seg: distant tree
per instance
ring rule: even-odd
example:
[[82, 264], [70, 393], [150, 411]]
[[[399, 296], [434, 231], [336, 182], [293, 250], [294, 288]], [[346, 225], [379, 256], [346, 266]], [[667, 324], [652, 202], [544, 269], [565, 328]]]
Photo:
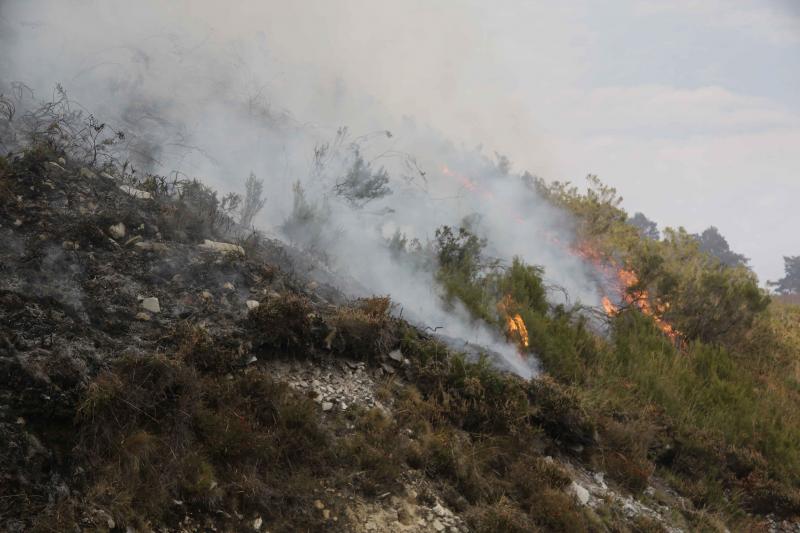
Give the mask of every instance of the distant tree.
[[749, 260], [745, 255], [735, 253], [731, 250], [727, 241], [719, 232], [716, 227], [712, 226], [705, 230], [702, 234], [693, 236], [699, 241], [700, 250], [716, 258], [723, 264], [730, 267], [742, 266], [746, 266]]
[[387, 186], [389, 179], [388, 171], [382, 167], [374, 171], [371, 164], [364, 159], [357, 149], [355, 149], [355, 157], [352, 165], [342, 180], [336, 183], [334, 189], [336, 193], [347, 200], [353, 206], [359, 208], [371, 201], [387, 195], [393, 191]]
[[785, 276], [780, 280], [767, 282], [769, 286], [775, 287], [776, 292], [780, 294], [800, 294], [800, 256], [784, 256], [785, 270]]
[[246, 227], [250, 227], [254, 218], [263, 207], [266, 201], [263, 197], [263, 181], [256, 178], [255, 174], [251, 172], [245, 183], [245, 194], [240, 217], [240, 224]]
[[657, 223], [649, 219], [641, 212], [636, 212], [633, 217], [628, 219], [628, 224], [637, 228], [641, 236], [653, 240], [660, 240], [660, 233], [658, 229]]

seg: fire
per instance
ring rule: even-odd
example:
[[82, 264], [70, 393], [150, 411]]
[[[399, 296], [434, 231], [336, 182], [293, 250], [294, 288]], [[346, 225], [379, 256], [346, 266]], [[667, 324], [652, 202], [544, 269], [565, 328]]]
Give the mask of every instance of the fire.
[[519, 343], [522, 348], [529, 348], [529, 337], [526, 325], [520, 314], [512, 312], [514, 306], [514, 302], [510, 295], [506, 295], [497, 305], [498, 311], [505, 316], [506, 326], [506, 331], [509, 337], [513, 338]]
[[[635, 306], [644, 314], [652, 318], [659, 329], [675, 342], [680, 342], [681, 335], [675, 328], [661, 317], [669, 308], [669, 304], [659, 302], [651, 303], [652, 299], [647, 290], [637, 287], [639, 279], [636, 273], [632, 270], [619, 267], [613, 259], [603, 258], [601, 254], [587, 243], [583, 243], [574, 250], [582, 257], [593, 264], [605, 279], [603, 284], [612, 286], [619, 293], [621, 301], [629, 306]], [[603, 296], [602, 305], [607, 316], [614, 316], [620, 312], [620, 306], [613, 303], [609, 296]]]

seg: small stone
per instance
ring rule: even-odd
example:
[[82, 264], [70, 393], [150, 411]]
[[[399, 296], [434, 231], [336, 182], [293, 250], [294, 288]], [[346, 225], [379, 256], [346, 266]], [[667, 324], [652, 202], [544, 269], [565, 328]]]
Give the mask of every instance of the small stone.
[[65, 170], [62, 166], [55, 162], [48, 161], [46, 164], [49, 168], [51, 170], [58, 172], [65, 172]]
[[145, 251], [164, 252], [168, 250], [168, 247], [163, 243], [144, 241], [136, 242], [134, 245], [138, 250]]
[[395, 373], [395, 369], [389, 365], [385, 363], [383, 363], [382, 362], [381, 367], [385, 372], [389, 374], [393, 374]]
[[261, 530], [261, 527], [263, 523], [263, 519], [259, 516], [253, 521], [252, 525], [254, 530], [259, 531]]
[[135, 315], [136, 320], [143, 321], [150, 321], [151, 317], [150, 313], [144, 312], [140, 312]]
[[205, 239], [203, 244], [198, 245], [199, 248], [220, 253], [231, 253], [241, 255], [245, 255], [244, 249], [240, 246], [235, 244], [213, 241]]
[[343, 402], [340, 402], [340, 409], [344, 411], [345, 410], [348, 408], [347, 404]]
[[314, 503], [315, 508], [319, 510], [325, 509], [325, 506], [323, 502], [320, 501], [322, 500], [315, 500]]
[[200, 294], [201, 298], [203, 298], [205, 300], [213, 300], [213, 296], [212, 293], [207, 290], [203, 290]]
[[574, 481], [570, 484], [570, 488], [573, 493], [578, 501], [582, 505], [587, 505], [590, 499], [590, 494], [588, 490], [579, 484]]
[[330, 518], [330, 510], [326, 509], [325, 509], [321, 512], [323, 513], [323, 517], [325, 520], [329, 520]]
[[445, 527], [438, 519], [434, 519], [432, 523], [432, 525], [435, 531], [439, 532], [444, 531]]
[[391, 359], [397, 362], [403, 362], [403, 356], [402, 352], [398, 349], [395, 349], [388, 354]]
[[258, 308], [260, 304], [258, 301], [254, 300], [248, 300], [245, 302], [248, 309], [248, 310], [252, 310]]
[[436, 503], [433, 508], [434, 513], [438, 516], [443, 517], [448, 514], [447, 510], [438, 503]]
[[160, 313], [160, 306], [158, 298], [154, 297], [147, 297], [142, 299], [141, 305], [144, 309], [153, 313]]
[[114, 181], [114, 177], [110, 174], [107, 172], [104, 171], [99, 174], [103, 178]]
[[255, 356], [251, 356], [247, 362], [248, 365], [252, 364], [258, 361], [258, 358]]
[[79, 172], [80, 176], [83, 178], [92, 179], [96, 178], [96, 174], [92, 171], [86, 167], [82, 167]]
[[60, 165], [62, 166], [66, 165], [66, 161], [64, 157], [59, 157], [57, 160]]
[[23, 223], [21, 219], [17, 218], [14, 222], [14, 226], [17, 227], [21, 226]]
[[323, 411], [329, 411], [333, 408], [333, 404], [330, 402], [322, 402], [321, 406]]
[[126, 228], [124, 223], [120, 222], [120, 223], [109, 226], [108, 230], [110, 235], [115, 239], [121, 239], [125, 237], [126, 233]]
[[228, 290], [231, 291], [235, 290], [235, 286], [230, 282], [226, 282], [222, 286], [224, 290]]
[[149, 192], [136, 189], [127, 185], [121, 185], [120, 189], [128, 194], [133, 197], [139, 199], [151, 199], [152, 195]]

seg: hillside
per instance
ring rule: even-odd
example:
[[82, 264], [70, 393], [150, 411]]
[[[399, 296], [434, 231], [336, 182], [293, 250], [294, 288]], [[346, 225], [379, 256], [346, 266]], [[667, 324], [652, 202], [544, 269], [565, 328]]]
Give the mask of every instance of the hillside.
[[548, 304], [541, 269], [519, 262], [497, 269], [485, 256], [485, 245], [467, 229], [439, 228], [436, 241], [420, 247], [395, 242], [398, 254], [435, 263], [446, 298], [516, 342], [523, 357], [538, 356], [544, 372], [527, 380], [496, 368], [488, 356], [460, 353], [429, 329], [407, 323], [387, 296], [349, 299], [310, 255], [237, 224], [223, 201], [198, 181], [134, 175], [124, 167], [77, 162], [52, 143], [38, 143], [0, 160], [0, 394], [0, 529], [11, 531], [585, 531], [798, 530], [800, 510], [800, 365], [800, 307], [768, 300], [746, 269], [721, 269], [678, 231], [661, 241], [646, 240], [630, 228], [613, 192], [597, 184], [587, 193], [534, 180], [529, 185], [577, 216], [579, 240], [600, 269], [628, 269], [637, 275], [599, 330], [590, 310]]

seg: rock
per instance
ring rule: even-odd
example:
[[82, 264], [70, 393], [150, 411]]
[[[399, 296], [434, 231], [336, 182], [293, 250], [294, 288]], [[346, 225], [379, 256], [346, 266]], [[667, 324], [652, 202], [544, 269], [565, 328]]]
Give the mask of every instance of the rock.
[[320, 501], [322, 500], [315, 500], [314, 503], [315, 508], [319, 510], [321, 510], [325, 508], [325, 506], [323, 502]]
[[141, 304], [142, 308], [153, 313], [160, 313], [160, 306], [158, 298], [154, 297], [146, 297], [141, 299]]
[[433, 508], [433, 511], [437, 516], [442, 517], [446, 516], [448, 514], [447, 510], [438, 503], [436, 503]]
[[140, 312], [135, 315], [136, 320], [143, 321], [150, 321], [151, 317], [149, 313], [145, 312]]
[[152, 242], [146, 241], [141, 241], [139, 242], [135, 242], [134, 246], [138, 250], [145, 251], [162, 252], [166, 252], [169, 248], [163, 243]]
[[258, 361], [258, 359], [256, 356], [252, 356], [248, 359], [247, 364], [249, 365], [254, 363]]
[[20, 227], [23, 223], [21, 219], [17, 218], [16, 220], [15, 218], [14, 225], [16, 227]]
[[207, 290], [203, 290], [200, 294], [201, 298], [203, 298], [205, 300], [213, 300], [213, 296], [212, 293]]
[[107, 172], [104, 171], [99, 174], [103, 178], [114, 181], [114, 177], [110, 174]]
[[222, 286], [222, 287], [224, 290], [233, 291], [235, 290], [235, 286], [230, 282], [225, 282]]
[[395, 373], [395, 369], [389, 365], [385, 363], [383, 363], [382, 362], [381, 367], [385, 372], [389, 374], [393, 374]]
[[62, 166], [57, 163], [49, 161], [45, 163], [47, 166], [49, 170], [59, 172], [65, 172], [65, 170]]
[[579, 484], [574, 481], [571, 482], [570, 489], [576, 498], [576, 500], [582, 505], [588, 505], [590, 498], [590, 494], [588, 490]]
[[120, 189], [131, 196], [138, 199], [151, 199], [152, 195], [149, 192], [136, 189], [127, 185], [121, 185]]
[[329, 520], [330, 518], [330, 510], [326, 509], [325, 509], [321, 512], [323, 512], [323, 517], [325, 520]]
[[248, 309], [248, 310], [252, 310], [258, 308], [260, 304], [258, 301], [254, 300], [248, 300], [245, 302]]
[[113, 238], [118, 240], [124, 238], [126, 234], [126, 228], [124, 223], [120, 222], [120, 223], [109, 226], [108, 231]]
[[62, 166], [66, 165], [66, 159], [63, 157], [59, 157], [57, 160], [60, 165]]
[[444, 531], [445, 527], [438, 519], [434, 519], [432, 523], [432, 525], [435, 531], [439, 532]]
[[402, 363], [404, 358], [402, 353], [399, 349], [395, 349], [388, 354], [391, 359], [397, 362]]
[[245, 253], [244, 249], [240, 246], [235, 244], [212, 241], [205, 238], [204, 243], [198, 245], [199, 248], [210, 251], [221, 253], [231, 253], [240, 255], [244, 255]]
[[254, 530], [259, 531], [261, 530], [261, 527], [263, 523], [263, 519], [259, 516], [253, 521], [252, 525]]
[[96, 178], [96, 174], [92, 171], [86, 167], [82, 167], [79, 172], [80, 176], [87, 179], [92, 179]]
[[323, 411], [329, 411], [333, 408], [333, 404], [330, 402], [322, 402], [321, 406]]

